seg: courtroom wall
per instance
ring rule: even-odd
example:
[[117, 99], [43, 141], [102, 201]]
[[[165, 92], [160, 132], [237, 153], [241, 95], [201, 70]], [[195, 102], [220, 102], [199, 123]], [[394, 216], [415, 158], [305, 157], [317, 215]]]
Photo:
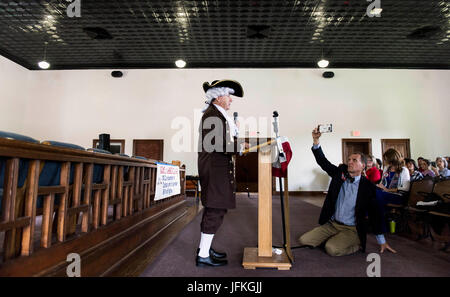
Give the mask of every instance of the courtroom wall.
[[[360, 138], [371, 138], [374, 156], [381, 158], [381, 138], [410, 138], [412, 157], [422, 156], [431, 158], [450, 154], [450, 140], [448, 136], [450, 101], [450, 71], [438, 70], [333, 69], [335, 76], [332, 80], [321, 77], [323, 70], [315, 69], [175, 69], [123, 70], [124, 76], [119, 79], [110, 77], [111, 70], [29, 71], [0, 56], [0, 102], [2, 106], [0, 116], [0, 129], [25, 134], [41, 140], [55, 140], [74, 143], [91, 148], [92, 140], [102, 133], [109, 133], [111, 138], [126, 139], [126, 153], [131, 155], [133, 139], [164, 139], [164, 157], [165, 161], [182, 160], [186, 165], [188, 174], [197, 174], [197, 161], [196, 144], [198, 124], [205, 99], [201, 84], [205, 81], [227, 78], [238, 80], [244, 87], [244, 99], [236, 98], [229, 113], [238, 111], [242, 122], [241, 135], [245, 135], [245, 123], [257, 122], [259, 126], [249, 129], [250, 135], [271, 136], [270, 123], [273, 110], [279, 111], [280, 134], [289, 138], [294, 153], [289, 172], [289, 191], [309, 191], [326, 190], [329, 179], [315, 162], [310, 149], [312, 144], [311, 131], [318, 123], [332, 123], [335, 131], [322, 137], [323, 150], [330, 161], [336, 164], [342, 162], [342, 138], [353, 138], [350, 133], [354, 130], [361, 131]], [[181, 137], [183, 130], [188, 132], [186, 137]]]

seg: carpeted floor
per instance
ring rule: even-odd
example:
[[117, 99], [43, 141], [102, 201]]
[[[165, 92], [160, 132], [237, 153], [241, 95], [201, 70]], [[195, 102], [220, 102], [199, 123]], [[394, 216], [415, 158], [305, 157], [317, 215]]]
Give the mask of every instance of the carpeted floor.
[[[328, 256], [323, 249], [318, 248], [314, 249], [305, 248], [293, 249], [295, 261], [290, 271], [280, 271], [273, 269], [265, 269], [247, 270], [242, 267], [243, 251], [245, 247], [257, 247], [257, 199], [255, 194], [248, 198], [246, 194], [240, 194], [237, 199], [237, 208], [229, 211], [225, 218], [224, 223], [214, 238], [213, 247], [228, 254], [228, 266], [214, 268], [195, 267], [195, 253], [199, 243], [201, 213], [188, 225], [184, 228], [176, 238], [141, 275], [145, 277], [289, 277], [325, 276], [365, 277], [367, 268], [370, 263], [366, 261], [367, 254], [375, 252], [379, 253], [379, 247], [373, 234], [368, 236], [367, 251], [366, 255], [360, 252], [349, 256], [337, 257]], [[450, 276], [450, 254], [398, 235], [387, 235], [387, 241], [399, 253], [395, 254], [387, 252], [381, 254], [381, 276], [391, 277], [406, 276]], [[298, 245], [297, 238], [317, 225], [320, 207], [306, 202], [299, 198], [290, 198], [291, 231], [292, 246]], [[280, 203], [278, 197], [274, 197], [273, 206], [273, 245], [282, 246]]]

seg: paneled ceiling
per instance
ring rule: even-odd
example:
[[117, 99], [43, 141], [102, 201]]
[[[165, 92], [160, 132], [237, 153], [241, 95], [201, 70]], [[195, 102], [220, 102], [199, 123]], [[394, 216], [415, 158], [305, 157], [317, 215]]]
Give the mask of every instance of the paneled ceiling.
[[[45, 57], [51, 64], [51, 69], [173, 68], [175, 60], [182, 59], [187, 62], [186, 68], [250, 67], [254, 68], [287, 67], [315, 68], [317, 61], [324, 57], [330, 61], [329, 68], [377, 68], [450, 69], [450, 1], [420, 0], [370, 0], [238, 1], [201, 1], [89, 0], [19, 1], [0, 1], [0, 54], [30, 69], [40, 69], [36, 64]], [[372, 8], [382, 8], [380, 16], [369, 17]]]

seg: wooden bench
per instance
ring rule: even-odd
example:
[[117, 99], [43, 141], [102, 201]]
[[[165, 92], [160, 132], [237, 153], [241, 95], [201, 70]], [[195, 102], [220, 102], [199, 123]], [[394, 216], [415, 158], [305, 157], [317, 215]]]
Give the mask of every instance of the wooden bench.
[[[110, 155], [22, 141], [0, 138], [0, 157], [6, 158], [0, 225], [0, 232], [4, 232], [3, 256], [0, 265], [0, 276], [15, 276], [50, 275], [63, 270], [61, 265], [65, 265], [67, 254], [71, 252], [79, 253], [81, 257], [89, 255], [100, 246], [104, 247], [101, 257], [88, 257], [88, 263], [84, 258], [82, 270], [84, 275], [95, 275], [96, 271], [106, 271], [124, 256], [136, 251], [150, 237], [136, 236], [140, 231], [150, 236], [159, 232], [185, 212], [184, 206], [185, 200], [185, 169], [180, 167], [181, 194], [170, 197], [153, 204], [156, 180], [156, 165], [154, 160], [145, 160], [115, 155]], [[57, 186], [38, 186], [41, 163], [55, 161], [61, 164], [60, 180]], [[25, 186], [18, 188], [19, 162], [26, 159], [29, 163]], [[93, 171], [95, 165], [103, 167], [103, 176], [101, 182], [93, 183]], [[36, 217], [42, 215], [42, 225], [40, 237], [35, 239]], [[43, 208], [37, 208], [37, 196], [43, 197]], [[71, 166], [73, 169], [73, 183], [69, 179]], [[108, 211], [113, 207], [113, 216], [108, 218]], [[124, 245], [119, 245], [116, 238], [121, 238]]]

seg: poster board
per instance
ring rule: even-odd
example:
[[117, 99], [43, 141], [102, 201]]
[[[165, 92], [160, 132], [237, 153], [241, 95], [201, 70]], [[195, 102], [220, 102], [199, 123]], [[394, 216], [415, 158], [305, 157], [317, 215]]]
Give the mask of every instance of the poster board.
[[157, 174], [156, 181], [155, 196], [154, 201], [170, 197], [181, 193], [180, 178], [180, 174], [178, 166], [161, 163], [157, 163]]

